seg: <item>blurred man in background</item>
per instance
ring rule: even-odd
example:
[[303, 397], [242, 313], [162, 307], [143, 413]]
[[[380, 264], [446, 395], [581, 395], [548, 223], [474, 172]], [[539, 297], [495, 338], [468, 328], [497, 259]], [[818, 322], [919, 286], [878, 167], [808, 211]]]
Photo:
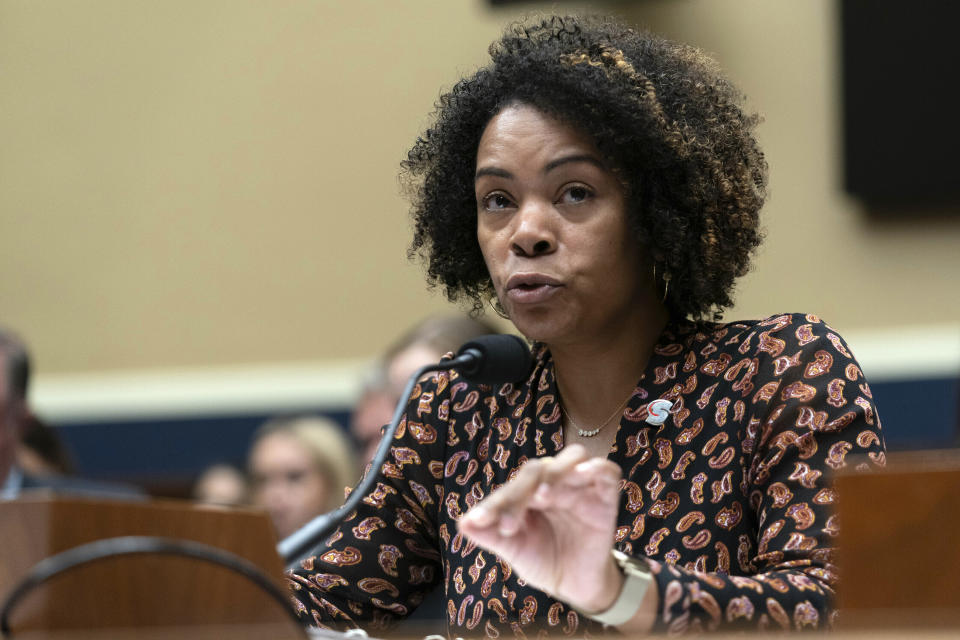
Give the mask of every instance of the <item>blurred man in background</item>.
[[28, 413], [26, 397], [29, 378], [29, 357], [24, 343], [13, 333], [0, 326], [0, 497], [7, 498], [17, 496], [23, 483], [23, 475], [15, 463], [17, 449], [21, 431], [27, 419]]
[[71, 455], [58, 434], [57, 430], [39, 419], [36, 415], [29, 413], [20, 434], [19, 445], [16, 452], [16, 464], [23, 473], [30, 475], [46, 475], [50, 474], [69, 475], [74, 473], [74, 467]]
[[[21, 439], [28, 427], [43, 428], [42, 424], [32, 416], [28, 406], [27, 397], [30, 375], [30, 359], [25, 343], [12, 332], [0, 327], [0, 488], [0, 499], [12, 499], [18, 497], [23, 491], [41, 489], [64, 493], [117, 498], [143, 498], [143, 491], [133, 486], [87, 480], [68, 475], [61, 475], [57, 470], [40, 468], [38, 473], [23, 469], [18, 462], [18, 453], [21, 448]], [[47, 437], [57, 438], [51, 429]]]
[[360, 449], [360, 464], [365, 467], [373, 457], [379, 444], [382, 427], [391, 422], [397, 403], [410, 376], [422, 366], [438, 362], [445, 354], [456, 351], [462, 344], [479, 336], [498, 332], [493, 326], [483, 321], [463, 315], [439, 315], [429, 317], [411, 328], [387, 349], [365, 387], [351, 415], [350, 430]]

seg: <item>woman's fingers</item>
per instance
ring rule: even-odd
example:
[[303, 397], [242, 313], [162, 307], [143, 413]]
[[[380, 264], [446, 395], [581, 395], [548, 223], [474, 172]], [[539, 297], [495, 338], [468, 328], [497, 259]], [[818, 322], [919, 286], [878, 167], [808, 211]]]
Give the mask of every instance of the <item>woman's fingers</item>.
[[499, 532], [505, 536], [511, 536], [520, 529], [527, 509], [535, 505], [537, 492], [542, 485], [552, 485], [560, 481], [571, 472], [576, 465], [587, 459], [588, 455], [585, 449], [577, 444], [564, 449], [555, 457], [530, 460], [521, 467], [520, 471], [514, 479], [488, 497], [489, 506], [499, 512]]
[[577, 488], [586, 486], [597, 481], [608, 482], [611, 477], [614, 486], [619, 477], [619, 467], [601, 458], [589, 459], [586, 449], [578, 445], [570, 445], [555, 457], [529, 460], [521, 468], [515, 478], [488, 496], [462, 518], [467, 530], [477, 527], [484, 528], [496, 526], [500, 535], [508, 537], [513, 535], [522, 527], [527, 508], [545, 509], [549, 508], [558, 492], [569, 492]]
[[578, 444], [573, 444], [566, 447], [555, 457], [540, 459], [546, 463], [543, 469], [543, 476], [541, 480], [551, 484], [561, 479], [571, 472], [576, 465], [590, 459], [587, 450], [582, 446]]
[[534, 459], [524, 464], [514, 478], [471, 509], [461, 519], [461, 525], [465, 525], [469, 528], [476, 527], [486, 528], [495, 526], [502, 536], [511, 536], [520, 528], [523, 511], [536, 489], [543, 474], [543, 467], [551, 464], [545, 459]]
[[562, 581], [566, 574], [586, 575], [595, 567], [602, 566], [612, 542], [619, 496], [618, 484], [621, 472], [619, 466], [603, 458], [589, 458], [584, 447], [572, 445], [553, 458], [544, 458], [528, 461], [511, 480], [481, 501], [459, 519], [457, 528], [473, 542], [507, 560], [529, 584], [549, 592], [573, 593]]
[[574, 472], [571, 476], [572, 479], [602, 485], [608, 485], [617, 486], [621, 478], [621, 468], [616, 463], [604, 458], [594, 458], [580, 463], [574, 468]]
[[618, 485], [621, 475], [619, 466], [603, 458], [592, 458], [578, 463], [571, 469], [551, 482], [543, 481], [534, 492], [531, 502], [533, 507], [542, 510], [571, 508], [581, 504], [584, 499], [580, 492], [587, 491], [591, 492], [587, 500], [591, 503], [617, 503], [619, 499]]

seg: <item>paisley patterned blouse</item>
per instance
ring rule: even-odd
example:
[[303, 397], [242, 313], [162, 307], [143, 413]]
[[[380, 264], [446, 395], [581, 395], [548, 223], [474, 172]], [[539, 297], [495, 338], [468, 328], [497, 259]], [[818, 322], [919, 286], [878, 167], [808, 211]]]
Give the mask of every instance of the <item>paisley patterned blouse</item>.
[[[622, 466], [621, 505], [614, 545], [623, 552], [649, 558], [661, 595], [660, 631], [679, 632], [743, 627], [783, 629], [817, 628], [829, 624], [831, 593], [836, 580], [832, 542], [837, 533], [829, 473], [847, 465], [865, 468], [884, 463], [884, 446], [875, 406], [861, 370], [842, 339], [816, 316], [795, 314], [727, 324], [685, 322], [667, 326], [624, 413], [609, 458]], [[392, 456], [377, 473], [375, 488], [320, 550], [289, 576], [299, 614], [306, 623], [330, 627], [362, 626], [374, 634], [413, 609], [438, 582], [445, 585], [450, 635], [462, 636], [597, 635], [605, 628], [521, 581], [510, 566], [457, 534], [456, 519], [486, 495], [510, 479], [527, 458], [556, 455], [565, 444], [550, 351], [541, 346], [528, 382], [495, 388], [467, 383], [455, 373], [440, 373], [415, 389], [392, 446]], [[656, 427], [645, 422], [647, 403], [659, 397], [673, 402], [670, 419]]]

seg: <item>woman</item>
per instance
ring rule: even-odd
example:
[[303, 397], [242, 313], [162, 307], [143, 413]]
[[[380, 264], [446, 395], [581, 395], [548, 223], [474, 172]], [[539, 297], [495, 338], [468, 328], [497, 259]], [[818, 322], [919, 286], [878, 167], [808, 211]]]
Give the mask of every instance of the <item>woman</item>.
[[352, 446], [343, 428], [330, 419], [314, 416], [293, 417], [270, 420], [254, 433], [248, 457], [248, 469], [251, 482], [252, 502], [268, 511], [278, 538], [285, 538], [319, 515], [334, 509], [342, 503], [344, 489], [352, 484], [359, 475]]
[[492, 64], [457, 84], [440, 102], [435, 123], [417, 142], [404, 165], [414, 193], [415, 248], [426, 258], [430, 282], [444, 286], [450, 299], [468, 298], [478, 308], [487, 297], [536, 347], [536, 363], [528, 381], [491, 388], [470, 384], [449, 372], [416, 389], [376, 486], [361, 508], [292, 578], [302, 617], [316, 624], [381, 628], [411, 610], [433, 584], [444, 583], [451, 635], [603, 632], [605, 625], [630, 633], [743, 627], [802, 628], [828, 625], [835, 574], [830, 541], [836, 532], [828, 473], [861, 452], [864, 465], [884, 463], [877, 415], [861, 372], [840, 337], [813, 315], [784, 314], [757, 321], [718, 323], [701, 319], [730, 305], [733, 280], [747, 270], [750, 253], [759, 244], [758, 213], [764, 199], [765, 163], [751, 132], [756, 118], [741, 111], [738, 94], [699, 51], [603, 20], [548, 18], [538, 24], [516, 26], [491, 47]]

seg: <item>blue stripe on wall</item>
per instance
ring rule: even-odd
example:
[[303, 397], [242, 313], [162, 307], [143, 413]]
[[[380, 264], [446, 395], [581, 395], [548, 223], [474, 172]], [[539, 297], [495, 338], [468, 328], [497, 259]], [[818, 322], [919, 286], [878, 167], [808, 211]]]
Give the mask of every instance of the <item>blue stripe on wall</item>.
[[[78, 475], [99, 479], [137, 481], [146, 478], [191, 477], [212, 464], [223, 462], [244, 468], [248, 449], [253, 432], [268, 419], [277, 415], [243, 415], [139, 421], [123, 421], [104, 423], [76, 423], [58, 430], [73, 457]], [[337, 412], [326, 411], [321, 413], [345, 426], [350, 413], [345, 410]]]
[[[251, 435], [258, 426], [274, 415], [233, 415], [227, 416], [99, 423], [77, 423], [59, 430], [76, 463], [78, 474], [90, 478], [136, 482], [143, 479], [190, 478], [213, 463], [226, 462], [243, 468]], [[915, 380], [875, 382], [871, 387], [881, 418], [888, 448], [894, 450], [951, 447], [960, 445], [960, 380], [953, 378], [932, 378]], [[321, 412], [343, 425], [347, 424], [350, 410]]]
[[960, 445], [960, 378], [930, 378], [901, 381], [889, 381], [869, 383], [879, 412], [888, 449], [893, 450], [952, 447]]

